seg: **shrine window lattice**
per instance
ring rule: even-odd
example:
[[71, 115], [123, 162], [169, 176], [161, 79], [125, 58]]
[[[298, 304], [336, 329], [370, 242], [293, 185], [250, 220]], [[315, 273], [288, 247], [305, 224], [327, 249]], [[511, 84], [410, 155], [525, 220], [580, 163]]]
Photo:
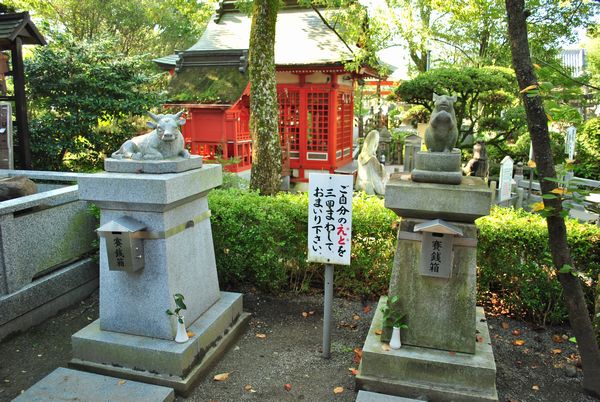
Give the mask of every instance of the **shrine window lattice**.
[[307, 136], [307, 151], [328, 152], [328, 136], [329, 132], [328, 128], [329, 122], [329, 94], [324, 92], [307, 93], [307, 115], [308, 119]]
[[300, 111], [300, 95], [298, 91], [291, 91], [286, 89], [278, 93], [279, 115], [279, 133], [282, 146], [286, 146], [286, 141], [289, 142], [289, 147], [290, 151], [299, 151], [299, 145], [300, 127], [299, 123]]
[[338, 159], [350, 155], [352, 144], [352, 134], [353, 126], [352, 115], [353, 109], [352, 94], [348, 93], [338, 93], [337, 106], [338, 106], [337, 115], [337, 134], [338, 138], [337, 149], [341, 151]]

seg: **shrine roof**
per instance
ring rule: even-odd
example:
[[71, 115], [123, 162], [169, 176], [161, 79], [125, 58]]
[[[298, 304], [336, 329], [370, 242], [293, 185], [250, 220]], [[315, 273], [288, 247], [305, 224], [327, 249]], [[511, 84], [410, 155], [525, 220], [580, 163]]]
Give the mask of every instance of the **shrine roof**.
[[8, 49], [13, 41], [14, 42], [17, 37], [21, 38], [22, 44], [29, 45], [47, 45], [45, 40], [31, 20], [28, 12], [22, 12], [20, 13], [12, 13], [0, 14], [0, 49]]
[[[352, 59], [354, 50], [347, 46], [329, 26], [325, 23], [320, 15], [329, 20], [331, 16], [326, 10], [316, 11], [312, 9], [294, 8], [283, 8], [278, 14], [276, 29], [275, 58], [275, 64], [279, 66], [314, 65], [326, 65], [337, 64]], [[225, 12], [218, 14], [216, 18], [209, 23], [205, 31], [196, 44], [175, 56], [169, 56], [153, 60], [164, 67], [173, 66], [183, 67], [199, 65], [200, 61], [209, 58], [208, 65], [218, 65], [218, 61], [225, 62], [229, 65], [235, 61], [244, 69], [248, 50], [251, 24], [251, 17], [236, 10], [229, 9]], [[180, 59], [174, 63], [173, 58]]]

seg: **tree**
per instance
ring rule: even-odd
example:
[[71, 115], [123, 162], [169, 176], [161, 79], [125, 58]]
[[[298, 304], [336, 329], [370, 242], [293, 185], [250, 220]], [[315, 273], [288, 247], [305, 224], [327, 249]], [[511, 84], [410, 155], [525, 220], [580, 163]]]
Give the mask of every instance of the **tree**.
[[[413, 79], [402, 83], [396, 90], [396, 94], [402, 101], [413, 104], [421, 105], [431, 112], [433, 107], [433, 93], [442, 94], [454, 94], [458, 97], [455, 106], [458, 127], [463, 128], [460, 133], [458, 142], [459, 146], [469, 136], [474, 134], [477, 128], [480, 134], [488, 133], [487, 143], [496, 145], [508, 139], [514, 138], [518, 131], [521, 121], [517, 112], [512, 109], [516, 93], [514, 89], [514, 76], [510, 70], [504, 68], [492, 67], [476, 68], [469, 67], [465, 68], [438, 68], [422, 73]], [[502, 118], [508, 114], [511, 118]]]
[[278, 128], [278, 105], [276, 87], [274, 50], [277, 15], [279, 7], [279, 0], [254, 0], [253, 4], [252, 21], [249, 48], [249, 74], [251, 86], [250, 93], [250, 130], [253, 141], [252, 160], [251, 188], [256, 189], [263, 195], [272, 195], [279, 191], [281, 176], [281, 149]]
[[531, 60], [528, 38], [524, 0], [505, 0], [508, 22], [508, 31], [513, 65], [521, 92], [527, 118], [527, 125], [530, 133], [541, 186], [547, 218], [549, 242], [553, 263], [559, 280], [562, 286], [569, 313], [569, 320], [575, 334], [581, 358], [584, 376], [583, 383], [584, 390], [595, 396], [600, 398], [600, 352], [587, 308], [580, 280], [573, 272], [573, 265], [567, 240], [566, 229], [561, 202], [552, 192], [556, 192], [556, 174], [550, 147], [548, 128], [548, 122], [541, 97], [537, 94], [529, 94], [528, 91], [538, 87], [538, 83]]
[[214, 0], [199, 3], [195, 0], [139, 0], [135, 1], [105, 0], [6, 0], [7, 3], [19, 9], [35, 11], [35, 16], [43, 19], [42, 23], [38, 24], [43, 34], [51, 38], [58, 32], [66, 32], [80, 40], [92, 40], [99, 39], [106, 35], [115, 36], [115, 50], [124, 54], [150, 54], [154, 57], [171, 53], [175, 50], [191, 46], [200, 36], [213, 11]]
[[[141, 57], [137, 57], [111, 54], [110, 50], [115, 44], [109, 39], [95, 42], [76, 40], [68, 35], [62, 35], [47, 46], [34, 48], [32, 56], [25, 61], [28, 97], [31, 103], [32, 118], [30, 124], [32, 151], [35, 168], [44, 170], [87, 169], [100, 168], [103, 157], [116, 150], [123, 141], [135, 133], [132, 116], [144, 114], [150, 108], [158, 105], [160, 100], [149, 88], [154, 82], [155, 77], [146, 73]], [[64, 166], [67, 159], [74, 165]]]

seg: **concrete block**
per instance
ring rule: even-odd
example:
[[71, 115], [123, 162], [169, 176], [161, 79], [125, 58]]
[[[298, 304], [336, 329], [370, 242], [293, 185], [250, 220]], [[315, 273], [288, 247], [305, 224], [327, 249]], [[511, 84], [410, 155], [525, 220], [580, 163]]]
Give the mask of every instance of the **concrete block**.
[[163, 174], [166, 173], [178, 173], [194, 169], [198, 169], [202, 167], [202, 157], [197, 155], [191, 155], [190, 158], [183, 158], [179, 157], [165, 160], [142, 160], [122, 159], [106, 158], [104, 161], [104, 168], [106, 172], [135, 173]]
[[360, 390], [357, 396], [356, 402], [411, 402], [418, 401], [417, 399], [413, 399], [396, 396], [382, 394], [368, 391]]
[[187, 393], [195, 381], [206, 372], [209, 368], [227, 349], [243, 331], [251, 316], [242, 310], [242, 295], [223, 291], [219, 301], [187, 328], [195, 334], [188, 342], [180, 344], [173, 341], [101, 330], [97, 320], [72, 336], [73, 358], [69, 365], [84, 370], [173, 387], [180, 393]]
[[0, 340], [11, 333], [24, 330], [43, 321], [57, 313], [58, 311], [82, 300], [98, 288], [98, 265], [88, 258], [71, 264], [38, 279], [14, 293], [0, 297]]
[[175, 400], [174, 391], [166, 387], [131, 381], [126, 381], [116, 378], [64, 368], [58, 368], [16, 398], [15, 402], [77, 401], [96, 402], [169, 402]]
[[[384, 351], [379, 336], [375, 332], [381, 328], [383, 318], [381, 311], [386, 299], [381, 298], [363, 348], [363, 353], [356, 381], [358, 389], [425, 400], [470, 402], [479, 401], [497, 401], [498, 397], [495, 384], [496, 368], [489, 333], [482, 308], [477, 308], [477, 330], [482, 342], [476, 342], [475, 354], [459, 353], [451, 353], [441, 350], [403, 345], [401, 349]], [[429, 321], [432, 327], [439, 325], [434, 321]]]
[[175, 203], [190, 197], [196, 196], [222, 184], [222, 166], [217, 164], [204, 164], [201, 169], [195, 169], [180, 173], [154, 174], [119, 173], [105, 172], [79, 178], [79, 190], [81, 199], [90, 201], [98, 205], [101, 209], [106, 206], [112, 209], [122, 209], [143, 211], [152, 210], [153, 206], [159, 205], [158, 210], [164, 210], [170, 208]]
[[[402, 340], [403, 344], [474, 354], [475, 346], [476, 267], [476, 245], [460, 246], [457, 238], [454, 247], [451, 278], [442, 278], [420, 275], [420, 264], [422, 243], [418, 241], [402, 239], [402, 233], [412, 234], [414, 226], [424, 221], [413, 219], [402, 219], [398, 234], [398, 242], [390, 281], [389, 296], [398, 296], [400, 309], [407, 314], [408, 329], [402, 329]], [[452, 225], [463, 231], [463, 238], [476, 239], [477, 229], [475, 225], [452, 222]]]
[[[176, 332], [175, 319], [165, 314], [166, 309], [175, 309], [173, 294], [183, 293], [188, 309], [183, 312], [186, 318], [186, 323], [192, 323], [212, 305], [217, 301], [220, 295], [210, 220], [206, 219], [166, 239], [144, 240], [145, 267], [135, 272], [110, 271], [106, 255], [106, 238], [100, 238], [100, 325], [103, 330], [113, 331], [172, 340]], [[154, 212], [102, 210], [101, 225], [125, 215], [144, 223], [149, 231], [164, 232], [208, 212], [208, 204], [206, 196], [183, 204], [162, 213]]]
[[418, 183], [411, 180], [410, 173], [399, 173], [391, 176], [386, 186], [385, 201], [385, 206], [393, 211], [399, 216], [408, 218], [435, 219], [472, 223], [478, 218], [489, 214], [491, 203], [491, 190], [486, 186], [481, 178], [466, 176], [459, 185], [431, 183]]

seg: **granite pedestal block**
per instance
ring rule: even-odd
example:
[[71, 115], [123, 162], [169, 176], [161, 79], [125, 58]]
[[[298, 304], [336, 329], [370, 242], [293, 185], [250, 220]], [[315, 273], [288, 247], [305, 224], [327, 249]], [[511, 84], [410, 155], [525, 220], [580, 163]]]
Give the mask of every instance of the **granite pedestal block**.
[[[375, 333], [382, 328], [383, 317], [380, 309], [387, 303], [387, 297], [382, 297], [377, 308], [365, 343], [356, 381], [357, 389], [430, 401], [455, 401], [468, 402], [499, 401], [495, 384], [496, 368], [489, 333], [482, 307], [477, 310], [476, 324], [480, 341], [475, 343], [475, 353], [450, 353], [446, 351], [405, 345], [402, 339], [403, 345], [399, 350], [383, 350], [380, 336]], [[434, 321], [428, 321], [432, 328], [439, 324]]]
[[179, 157], [165, 160], [142, 160], [122, 159], [106, 158], [104, 162], [104, 168], [106, 172], [133, 173], [161, 174], [168, 173], [178, 173], [202, 167], [202, 157], [197, 155], [192, 155], [188, 158]]
[[411, 173], [412, 180], [416, 182], [441, 183], [444, 184], [460, 184], [462, 179], [461, 160], [461, 155], [460, 150], [455, 149], [451, 152], [418, 152], [415, 156], [415, 167]]
[[123, 381], [118, 378], [110, 377], [63, 368], [58, 368], [12, 401], [19, 402], [79, 401], [94, 402], [170, 402], [175, 400], [174, 390], [165, 387], [130, 381]]
[[179, 344], [173, 341], [101, 330], [99, 320], [95, 321], [72, 336], [73, 358], [70, 363], [71, 367], [107, 375], [170, 387], [182, 394], [188, 393], [196, 381], [207, 373], [213, 363], [219, 358], [244, 330], [250, 318], [250, 314], [243, 312], [242, 295], [236, 293], [222, 292], [220, 299], [187, 328], [194, 333], [188, 342]]
[[451, 278], [440, 278], [422, 275], [420, 271], [422, 242], [420, 240], [421, 234], [413, 232], [414, 226], [424, 221], [413, 219], [402, 219], [399, 227], [397, 248], [390, 280], [389, 294], [399, 297], [398, 305], [401, 311], [407, 314], [406, 319], [407, 328], [402, 330], [402, 344], [468, 353], [475, 353], [476, 264], [476, 243], [477, 227], [472, 224], [451, 223], [463, 231], [463, 237], [457, 237], [454, 241]]
[[187, 325], [193, 322], [218, 301], [220, 293], [217, 274], [207, 198], [207, 191], [221, 184], [221, 165], [207, 165], [200, 169], [191, 170], [181, 173], [155, 175], [123, 173], [104, 173], [80, 179], [81, 197], [97, 204], [101, 210], [101, 225], [124, 216], [131, 217], [146, 226], [147, 235], [143, 242], [144, 268], [134, 272], [115, 271], [109, 269], [105, 236], [100, 239], [100, 328], [104, 330], [172, 340], [176, 333], [176, 320], [165, 313], [167, 309], [175, 309], [173, 294], [180, 293], [184, 295], [187, 308], [184, 312]]
[[400, 173], [392, 175], [386, 186], [385, 201], [385, 206], [393, 211], [400, 217], [424, 219], [442, 219], [450, 221], [473, 223], [475, 219], [489, 214], [491, 203], [491, 191], [485, 184], [481, 178], [473, 177], [463, 177], [460, 185], [430, 183], [419, 183], [412, 181], [410, 173]]

